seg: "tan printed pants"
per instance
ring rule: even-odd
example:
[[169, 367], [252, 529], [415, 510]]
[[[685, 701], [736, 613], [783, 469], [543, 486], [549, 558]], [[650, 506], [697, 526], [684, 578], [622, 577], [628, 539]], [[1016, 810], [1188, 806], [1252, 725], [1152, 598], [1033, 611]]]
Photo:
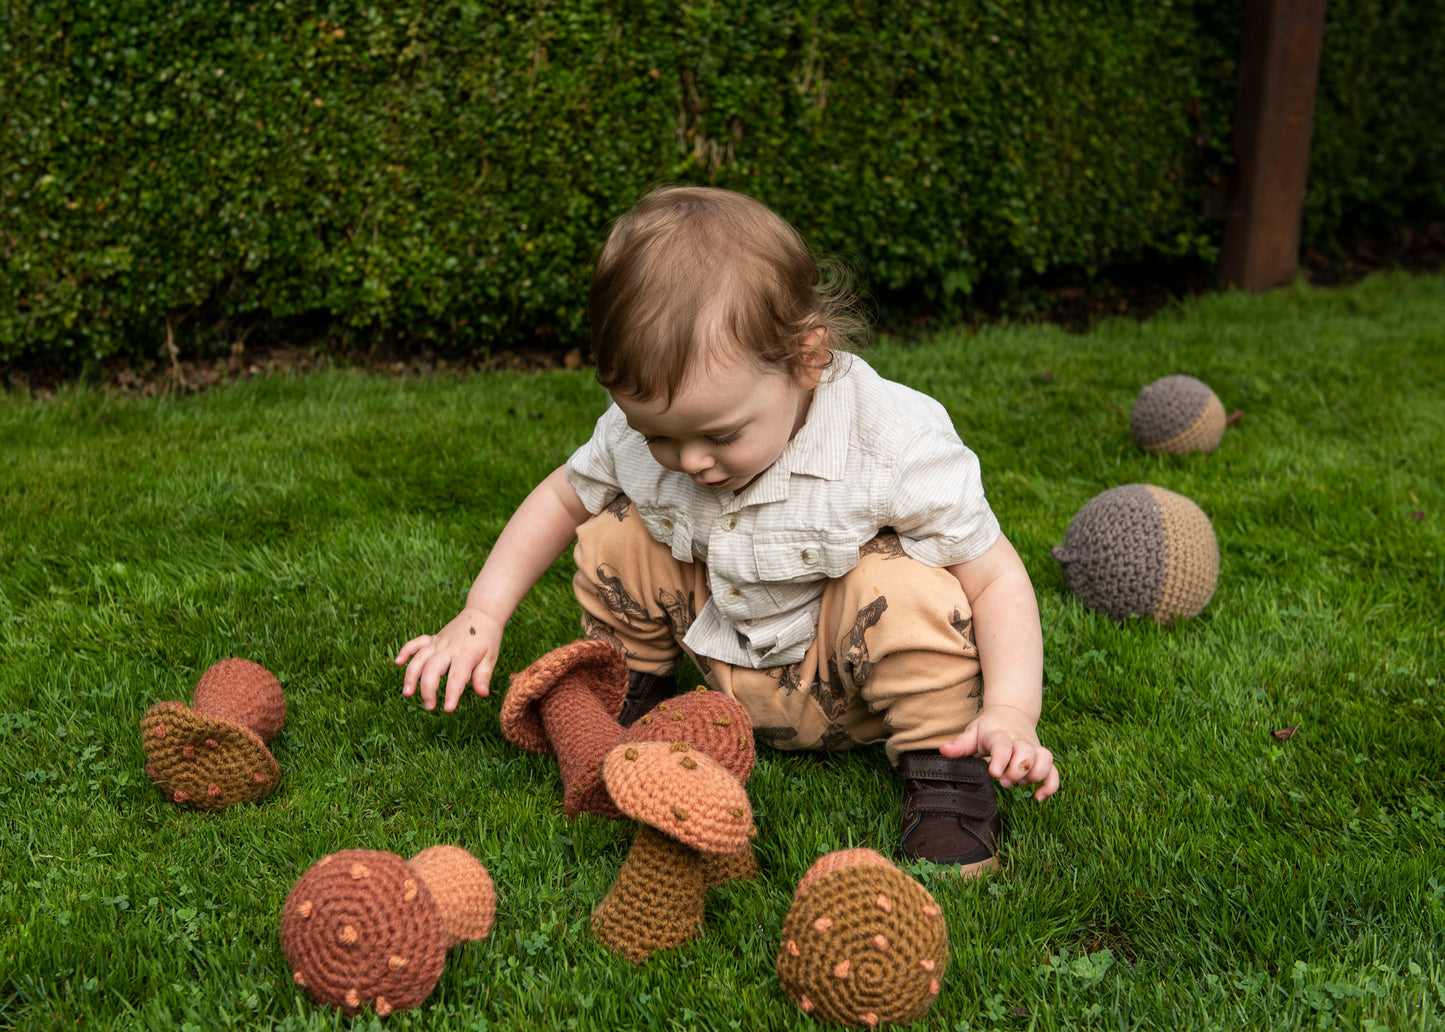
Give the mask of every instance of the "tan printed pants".
[[[892, 763], [905, 751], [936, 748], [961, 732], [982, 706], [982, 687], [969, 603], [953, 575], [907, 557], [892, 534], [882, 534], [862, 547], [858, 567], [825, 587], [817, 636], [801, 662], [760, 671], [688, 653], [710, 685], [737, 701], [749, 714], [757, 741], [782, 749], [841, 750], [883, 741]], [[621, 500], [579, 528], [573, 589], [583, 609], [583, 636], [613, 641], [626, 653], [629, 669], [656, 674], [672, 674], [684, 650], [680, 640], [709, 597], [705, 564], [679, 561], [648, 534], [634, 507]]]

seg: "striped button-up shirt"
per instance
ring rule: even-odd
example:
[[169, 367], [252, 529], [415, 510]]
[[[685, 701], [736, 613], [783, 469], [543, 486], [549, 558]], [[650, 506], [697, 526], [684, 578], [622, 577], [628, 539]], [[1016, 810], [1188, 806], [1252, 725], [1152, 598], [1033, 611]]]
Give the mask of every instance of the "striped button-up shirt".
[[885, 527], [895, 531], [906, 554], [927, 564], [943, 568], [978, 557], [992, 546], [1001, 530], [985, 498], [977, 458], [961, 441], [942, 405], [926, 395], [881, 377], [860, 357], [840, 354], [815, 393], [805, 422], [772, 465], [740, 492], [716, 491], [657, 464], [642, 437], [614, 404], [599, 419], [592, 438], [567, 460], [567, 477], [588, 510], [595, 515], [622, 494], [634, 502], [649, 534], [682, 562], [705, 561], [711, 596], [682, 639], [694, 653], [758, 670], [799, 661], [815, 636], [825, 582], [845, 575], [857, 565], [859, 548]]

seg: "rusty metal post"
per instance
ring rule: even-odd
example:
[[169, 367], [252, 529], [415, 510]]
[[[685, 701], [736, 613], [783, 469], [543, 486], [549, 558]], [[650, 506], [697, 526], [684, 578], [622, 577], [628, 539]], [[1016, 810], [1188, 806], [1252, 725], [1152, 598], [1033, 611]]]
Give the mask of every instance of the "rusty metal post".
[[1324, 24], [1326, 0], [1246, 0], [1233, 140], [1236, 162], [1223, 229], [1219, 271], [1221, 284], [1259, 292], [1289, 283], [1297, 273], [1301, 224]]

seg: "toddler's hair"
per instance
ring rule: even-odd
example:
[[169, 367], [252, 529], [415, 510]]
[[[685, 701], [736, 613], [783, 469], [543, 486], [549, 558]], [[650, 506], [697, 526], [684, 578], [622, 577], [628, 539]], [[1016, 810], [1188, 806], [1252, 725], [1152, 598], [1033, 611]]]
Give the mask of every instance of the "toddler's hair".
[[648, 401], [661, 396], [670, 405], [699, 351], [715, 353], [716, 346], [739, 349], [762, 365], [797, 374], [806, 362], [804, 348], [815, 329], [827, 331], [827, 354], [848, 350], [864, 331], [844, 270], [833, 263], [816, 261], [800, 235], [782, 218], [757, 200], [728, 190], [698, 187], [665, 187], [650, 192], [613, 226], [600, 255], [591, 285], [588, 307], [598, 382], [612, 392]]

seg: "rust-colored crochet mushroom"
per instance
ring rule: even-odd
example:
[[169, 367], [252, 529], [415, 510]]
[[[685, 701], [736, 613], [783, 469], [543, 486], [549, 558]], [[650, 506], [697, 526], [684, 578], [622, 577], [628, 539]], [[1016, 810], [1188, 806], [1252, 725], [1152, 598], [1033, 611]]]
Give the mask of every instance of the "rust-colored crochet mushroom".
[[627, 729], [615, 721], [628, 684], [624, 655], [612, 644], [599, 640], [573, 642], [549, 653], [513, 677], [499, 717], [504, 736], [527, 752], [555, 752], [564, 789], [564, 813], [574, 818], [585, 812], [616, 820], [622, 816], [600, 778], [603, 761], [611, 750], [623, 742], [686, 741], [718, 761], [743, 782], [750, 775], [755, 755], [754, 741], [745, 711], [733, 700], [704, 688], [659, 704]]
[[280, 929], [283, 950], [296, 982], [314, 1002], [354, 1014], [369, 1006], [380, 1016], [419, 1005], [431, 992], [442, 971], [447, 951], [460, 943], [485, 938], [492, 926], [496, 896], [488, 871], [469, 852], [457, 846], [438, 845], [422, 851], [409, 862], [390, 852], [352, 849], [321, 857], [294, 885], [283, 908]]
[[922, 1018], [939, 994], [948, 954], [947, 928], [940, 907], [923, 886], [873, 850], [849, 849], [821, 857], [802, 878], [783, 926], [782, 941], [776, 966], [784, 991], [807, 1013], [821, 1020], [862, 1027], [909, 1022]]
[[750, 845], [753, 828], [750, 804], [739, 779], [705, 754], [682, 743], [657, 741], [618, 745], [608, 756], [601, 772], [612, 798], [624, 814], [642, 823], [612, 890], [593, 911], [591, 927], [600, 942], [635, 963], [642, 963], [658, 950], [673, 948], [699, 934], [703, 924], [706, 890], [727, 880], [750, 877], [757, 872]]
[[150, 708], [141, 721], [142, 744], [146, 754], [146, 773], [169, 800], [188, 806], [215, 809], [263, 798], [276, 788], [281, 771], [267, 746], [284, 724], [287, 707], [277, 678], [263, 666], [242, 658], [229, 658], [210, 667], [197, 683], [190, 708], [177, 701], [160, 702]]

